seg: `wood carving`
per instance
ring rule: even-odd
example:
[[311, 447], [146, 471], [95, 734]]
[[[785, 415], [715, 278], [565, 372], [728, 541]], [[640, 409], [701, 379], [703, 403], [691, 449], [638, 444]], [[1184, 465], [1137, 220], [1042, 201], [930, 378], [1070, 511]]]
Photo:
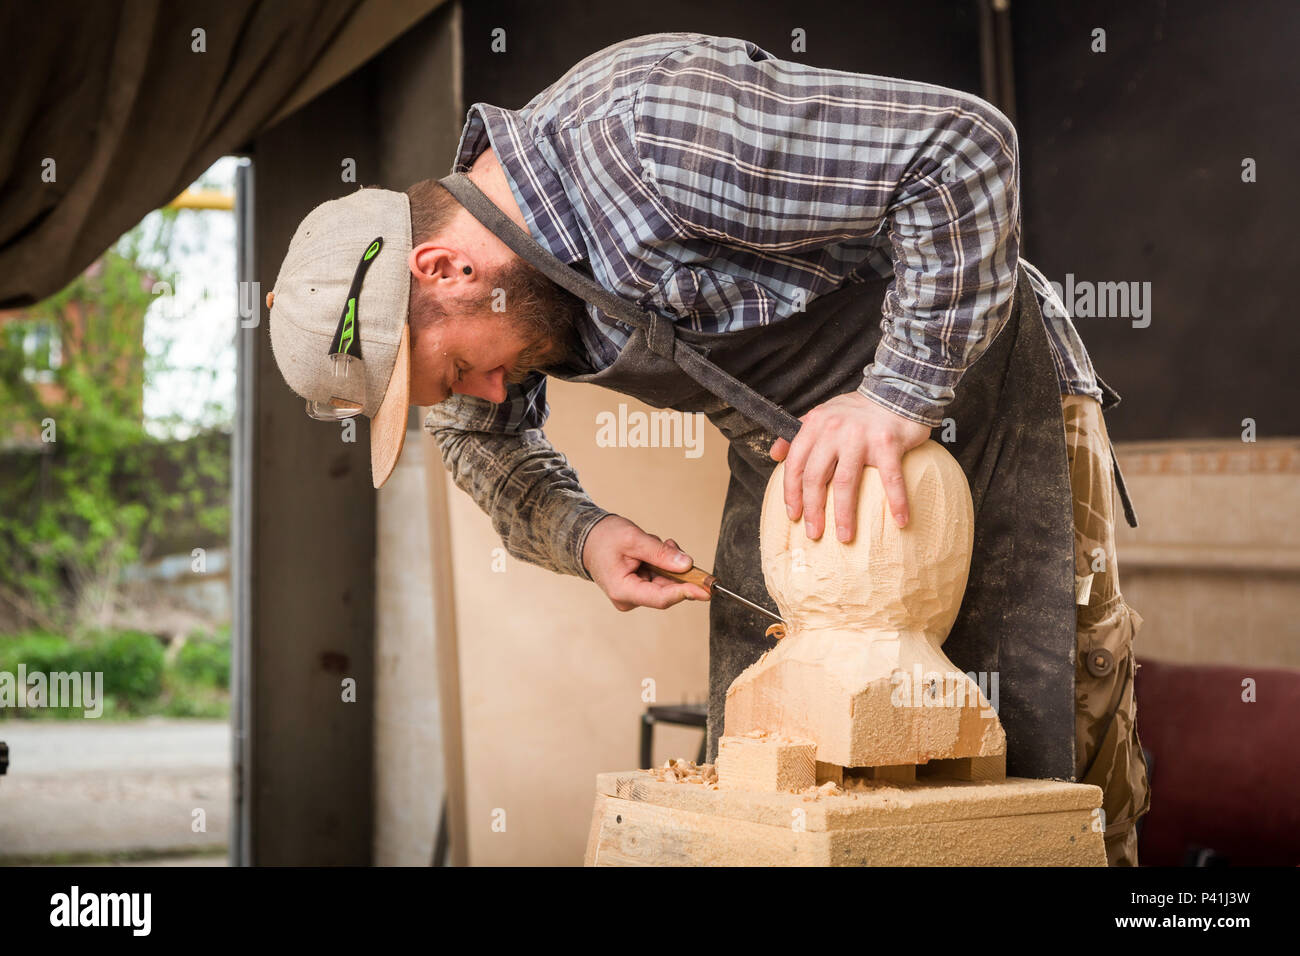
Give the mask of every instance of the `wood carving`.
[[959, 465], [943, 447], [931, 440], [904, 455], [903, 466], [911, 519], [903, 530], [892, 520], [877, 469], [866, 468], [858, 497], [858, 534], [848, 544], [837, 541], [833, 522], [834, 488], [828, 489], [826, 533], [816, 542], [806, 537], [803, 521], [790, 522], [783, 500], [784, 463], [776, 467], [767, 487], [760, 520], [762, 565], [767, 586], [787, 624], [785, 637], [734, 681], [727, 694], [724, 731], [730, 736], [760, 732], [815, 741], [817, 762], [846, 767], [893, 766], [1005, 754], [1005, 732], [980, 687], [952, 663], [941, 649], [959, 609], [967, 581], [973, 538], [973, 510], [967, 481]]

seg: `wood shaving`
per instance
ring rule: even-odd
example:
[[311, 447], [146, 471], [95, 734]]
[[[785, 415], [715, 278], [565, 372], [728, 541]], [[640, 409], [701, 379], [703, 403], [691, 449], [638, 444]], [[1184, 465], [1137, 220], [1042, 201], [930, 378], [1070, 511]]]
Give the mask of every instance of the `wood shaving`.
[[806, 788], [798, 792], [804, 797], [805, 802], [812, 801], [824, 796], [841, 796], [845, 795], [845, 790], [832, 781], [826, 781], [820, 785]]
[[717, 789], [717, 772], [713, 764], [697, 764], [694, 760], [678, 759], [670, 759], [661, 767], [651, 769], [657, 781], [673, 783], [690, 783], [702, 785]]

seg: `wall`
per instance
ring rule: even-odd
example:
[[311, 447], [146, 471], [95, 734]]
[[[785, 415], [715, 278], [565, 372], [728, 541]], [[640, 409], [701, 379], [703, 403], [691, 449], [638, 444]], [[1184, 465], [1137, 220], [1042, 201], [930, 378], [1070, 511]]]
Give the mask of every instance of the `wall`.
[[[642, 681], [654, 679], [658, 703], [705, 702], [707, 689], [708, 627], [707, 604], [688, 602], [665, 611], [641, 608], [619, 613], [592, 582], [552, 573], [508, 557], [486, 517], [467, 496], [452, 487], [450, 506], [464, 728], [470, 862], [475, 865], [581, 864], [594, 798], [596, 773], [637, 766], [639, 717], [645, 710]], [[596, 414], [626, 404], [629, 414], [650, 409], [606, 389], [553, 381], [547, 385], [552, 412], [546, 431], [553, 444], [567, 455], [594, 501], [662, 537], [674, 537], [700, 567], [711, 568], [727, 478], [725, 439], [706, 422], [702, 457], [690, 459], [681, 448], [604, 448], [596, 444]], [[671, 756], [695, 757], [704, 731], [660, 726], [656, 732], [656, 764]], [[505, 832], [493, 828], [504, 810]]]
[[1120, 528], [1117, 543], [1121, 588], [1145, 622], [1134, 643], [1138, 656], [1181, 662], [1300, 668], [1300, 439], [1280, 439], [1246, 443], [1240, 440], [1119, 444], [1118, 453], [1140, 520], [1139, 529]]
[[[1013, 5], [1022, 172], [1023, 254], [1055, 281], [1150, 282], [1150, 325], [1137, 329], [1126, 318], [1082, 318], [1076, 323], [1100, 373], [1126, 400], [1106, 420], [1115, 440], [1236, 438], [1243, 417], [1256, 418], [1261, 436], [1300, 436], [1300, 405], [1294, 401], [1293, 357], [1299, 345], [1286, 280], [1300, 271], [1300, 247], [1292, 239], [1300, 182], [1291, 174], [1300, 145], [1300, 125], [1277, 118], [1293, 115], [1300, 65], [1293, 48], [1300, 11], [1290, 0], [1255, 0], [1247, 4], [1184, 0], [1176, 4], [1099, 0], [1085, 4], [1021, 3]], [[1257, 162], [1257, 182], [1242, 182], [1242, 161], [1249, 156]], [[1106, 30], [1107, 52], [1092, 53], [1092, 31]]]

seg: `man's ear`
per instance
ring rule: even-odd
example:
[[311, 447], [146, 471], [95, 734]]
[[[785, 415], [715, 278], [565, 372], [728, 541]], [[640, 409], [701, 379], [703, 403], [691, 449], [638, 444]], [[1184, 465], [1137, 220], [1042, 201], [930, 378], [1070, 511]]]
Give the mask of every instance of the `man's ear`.
[[458, 281], [471, 277], [474, 271], [468, 257], [459, 251], [433, 242], [426, 242], [415, 246], [412, 250], [408, 261], [409, 267], [418, 282], [422, 284], [445, 281]]

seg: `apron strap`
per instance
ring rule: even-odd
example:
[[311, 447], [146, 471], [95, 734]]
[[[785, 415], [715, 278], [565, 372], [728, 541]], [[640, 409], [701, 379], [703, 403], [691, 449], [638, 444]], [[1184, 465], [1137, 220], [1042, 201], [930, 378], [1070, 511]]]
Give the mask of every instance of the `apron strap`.
[[674, 322], [656, 312], [641, 309], [604, 288], [550, 253], [513, 221], [464, 174], [454, 173], [439, 181], [481, 224], [495, 235], [509, 248], [554, 282], [617, 320], [642, 331], [651, 350], [674, 363], [698, 384], [774, 435], [793, 441], [801, 423], [793, 416], [707, 359], [696, 349], [677, 339]]
[[1137, 516], [1129, 493], [1112, 443], [1111, 449], [1113, 472], [1115, 482], [1122, 505], [1126, 520], [1130, 527], [1135, 529], [1139, 526]]
[[[1111, 449], [1114, 479], [1122, 504], [1126, 520], [1130, 527], [1138, 528], [1138, 519], [1121, 471], [1112, 442]], [[1120, 395], [1103, 380], [1100, 376], [1096, 375], [1096, 380], [1102, 394], [1101, 407], [1104, 412], [1108, 412], [1120, 403], [1121, 399]]]

